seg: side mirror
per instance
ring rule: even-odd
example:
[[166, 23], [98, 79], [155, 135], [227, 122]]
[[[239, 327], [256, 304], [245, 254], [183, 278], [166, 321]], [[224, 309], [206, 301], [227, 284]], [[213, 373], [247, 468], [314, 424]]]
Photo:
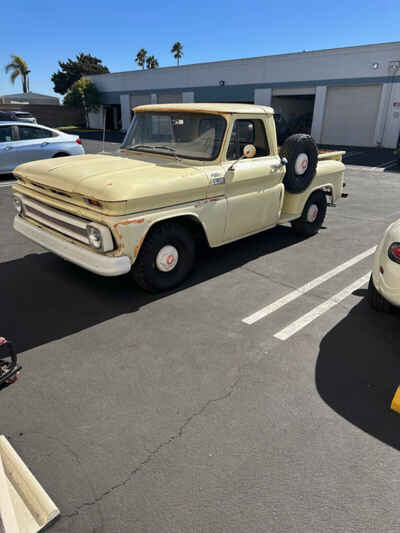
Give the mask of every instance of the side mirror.
[[244, 146], [241, 157], [232, 163], [230, 167], [229, 166], [228, 171], [234, 171], [234, 165], [239, 161], [245, 158], [253, 158], [256, 154], [256, 150], [255, 146], [251, 144], [248, 144]]
[[251, 158], [255, 157], [256, 153], [256, 149], [254, 145], [250, 144], [246, 144], [243, 149], [242, 156], [244, 158]]

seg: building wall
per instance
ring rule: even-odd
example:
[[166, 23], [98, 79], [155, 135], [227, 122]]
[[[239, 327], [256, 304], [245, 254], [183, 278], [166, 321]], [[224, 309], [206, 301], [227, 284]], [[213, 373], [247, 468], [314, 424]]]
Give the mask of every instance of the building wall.
[[0, 110], [8, 111], [15, 110], [21, 110], [29, 112], [36, 118], [38, 123], [49, 127], [56, 128], [61, 126], [74, 125], [80, 125], [85, 123], [85, 118], [79, 109], [76, 109], [62, 106], [48, 105], [25, 105], [21, 106], [10, 104], [0, 104]]
[[327, 88], [334, 87], [375, 85], [390, 86], [385, 92], [386, 104], [379, 102], [376, 112], [377, 129], [370, 143], [376, 143], [380, 134], [382, 145], [392, 147], [396, 145], [400, 123], [396, 114], [392, 108], [398, 96], [398, 90], [393, 87], [400, 84], [400, 62], [400, 43], [381, 44], [262, 57], [162, 68], [151, 70], [140, 70], [90, 76], [101, 93], [104, 103], [121, 104], [123, 128], [129, 123], [126, 95], [135, 103], [140, 95], [151, 95], [151, 102], [180, 96], [179, 101], [224, 102], [253, 102], [266, 105], [270, 104], [273, 96], [301, 94], [316, 94], [312, 132], [316, 135], [316, 140], [320, 143], [324, 125]]

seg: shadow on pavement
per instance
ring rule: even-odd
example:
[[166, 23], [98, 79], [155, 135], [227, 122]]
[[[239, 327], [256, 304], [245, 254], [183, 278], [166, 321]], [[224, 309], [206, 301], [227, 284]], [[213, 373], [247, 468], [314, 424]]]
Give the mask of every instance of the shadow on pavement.
[[344, 146], [323, 145], [319, 145], [319, 149], [336, 150], [342, 150], [347, 151], [342, 161], [347, 165], [364, 166], [371, 167], [384, 166], [396, 159], [393, 149], [374, 147], [370, 148], [366, 147]]
[[[133, 313], [148, 303], [164, 297], [170, 293], [152, 295], [144, 292], [135, 284], [129, 275], [113, 278], [100, 277], [63, 260], [50, 253], [28, 255], [20, 259], [0, 264], [0, 279], [4, 280], [0, 300], [2, 310], [0, 324], [2, 336], [14, 341], [18, 352], [22, 352], [49, 342], [72, 334], [126, 313]], [[180, 291], [237, 268], [261, 256], [271, 254], [301, 241], [289, 227], [281, 226], [252, 237], [215, 249], [204, 248], [199, 251], [196, 269], [187, 281], [175, 291]]]
[[[372, 311], [365, 298], [351, 310], [351, 312], [324, 337], [320, 345], [320, 349], [315, 375], [317, 390], [324, 401], [341, 416], [370, 435], [395, 448], [400, 450], [400, 415], [390, 409], [391, 400], [400, 382], [399, 321], [400, 315], [398, 311], [388, 315]], [[355, 294], [366, 296], [366, 290], [355, 292]]]

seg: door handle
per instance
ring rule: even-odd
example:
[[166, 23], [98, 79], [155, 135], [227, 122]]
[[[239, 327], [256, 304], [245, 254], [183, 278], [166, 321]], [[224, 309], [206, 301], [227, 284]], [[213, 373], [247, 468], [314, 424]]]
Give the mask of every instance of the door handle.
[[12, 149], [14, 147], [10, 146], [7, 146], [3, 149], [7, 151], [8, 151]]
[[40, 144], [42, 145], [40, 146], [44, 147], [48, 145], [50, 143], [46, 142], [44, 142]]

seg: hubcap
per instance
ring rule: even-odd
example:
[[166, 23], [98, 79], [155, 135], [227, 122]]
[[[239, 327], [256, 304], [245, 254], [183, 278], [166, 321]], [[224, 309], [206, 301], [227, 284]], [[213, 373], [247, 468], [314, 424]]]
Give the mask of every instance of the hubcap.
[[308, 167], [309, 161], [307, 154], [303, 153], [302, 153], [297, 156], [295, 164], [295, 171], [297, 175], [301, 175], [305, 173]]
[[316, 204], [312, 204], [309, 208], [307, 214], [307, 221], [311, 223], [313, 223], [316, 219], [318, 215], [319, 210], [317, 205]]
[[173, 270], [176, 266], [178, 261], [179, 255], [177, 249], [171, 245], [167, 245], [162, 248], [158, 253], [156, 259], [156, 265], [158, 269], [163, 272], [169, 272]]

